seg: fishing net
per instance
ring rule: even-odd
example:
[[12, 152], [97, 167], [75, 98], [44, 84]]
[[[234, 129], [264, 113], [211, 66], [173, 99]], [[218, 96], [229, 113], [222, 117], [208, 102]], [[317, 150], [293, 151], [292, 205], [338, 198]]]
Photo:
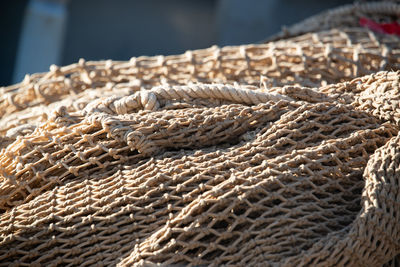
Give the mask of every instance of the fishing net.
[[[296, 266], [301, 265], [342, 266], [394, 266], [399, 265], [400, 241], [400, 75], [400, 42], [395, 35], [378, 34], [365, 28], [332, 22], [336, 27], [316, 29], [264, 44], [205, 49], [187, 52], [183, 55], [133, 58], [128, 62], [104, 61], [87, 62], [81, 59], [77, 64], [62, 67], [52, 66], [49, 72], [27, 76], [22, 83], [2, 88], [0, 107], [0, 266], [25, 265], [103, 265], [171, 266], [228, 265]], [[380, 4], [369, 4], [368, 14], [400, 16], [398, 4], [390, 3], [392, 9], [382, 9]]]

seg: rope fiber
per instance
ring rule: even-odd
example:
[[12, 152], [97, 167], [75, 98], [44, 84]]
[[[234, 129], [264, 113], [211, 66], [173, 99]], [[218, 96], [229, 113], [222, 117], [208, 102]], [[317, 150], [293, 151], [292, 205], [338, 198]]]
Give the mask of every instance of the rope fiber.
[[140, 57], [125, 61], [80, 61], [68, 66], [53, 66], [45, 73], [27, 75], [21, 83], [0, 88], [0, 266], [116, 266], [400, 266], [400, 40], [398, 36], [377, 33], [358, 25], [359, 17], [365, 17], [380, 22], [399, 21], [399, 3], [380, 2], [355, 4], [328, 11], [286, 29], [266, 43], [203, 49], [172, 56]]

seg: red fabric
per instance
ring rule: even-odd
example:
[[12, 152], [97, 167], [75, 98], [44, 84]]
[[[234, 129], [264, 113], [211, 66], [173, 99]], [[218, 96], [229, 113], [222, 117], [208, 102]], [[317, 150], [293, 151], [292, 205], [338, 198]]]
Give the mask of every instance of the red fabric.
[[400, 36], [400, 24], [396, 23], [398, 22], [386, 23], [378, 23], [370, 19], [364, 18], [360, 18], [359, 22], [361, 26], [367, 27], [368, 28], [376, 32], [387, 34], [395, 34], [399, 36]]

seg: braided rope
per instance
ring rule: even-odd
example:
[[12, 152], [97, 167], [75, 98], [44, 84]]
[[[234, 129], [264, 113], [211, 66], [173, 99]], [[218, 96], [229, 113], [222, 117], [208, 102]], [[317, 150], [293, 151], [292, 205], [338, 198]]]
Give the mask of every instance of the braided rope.
[[255, 105], [272, 101], [277, 102], [281, 100], [290, 101], [294, 100], [287, 96], [276, 93], [270, 93], [261, 91], [251, 90], [246, 88], [233, 85], [215, 84], [192, 84], [184, 86], [175, 86], [165, 85], [157, 86], [148, 91], [140, 91], [128, 96], [122, 97], [110, 97], [97, 100], [87, 105], [83, 112], [84, 115], [96, 112], [100, 112], [112, 114], [125, 114], [133, 110], [140, 109], [155, 111], [161, 106], [160, 101], [165, 100], [178, 100], [201, 99], [214, 99], [230, 101], [234, 103], [241, 104]]

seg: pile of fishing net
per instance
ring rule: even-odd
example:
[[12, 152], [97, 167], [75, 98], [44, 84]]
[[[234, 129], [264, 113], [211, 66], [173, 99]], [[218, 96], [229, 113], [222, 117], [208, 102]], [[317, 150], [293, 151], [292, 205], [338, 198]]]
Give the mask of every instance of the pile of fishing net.
[[400, 18], [400, 4], [383, 2], [351, 5], [326, 12], [287, 29], [266, 43], [189, 51], [182, 55], [132, 58], [129, 62], [83, 60], [65, 67], [51, 66], [48, 73], [27, 75], [21, 83], [0, 89], [0, 266], [25, 265], [107, 266], [116, 265], [192, 265], [248, 265], [395, 266], [399, 263], [400, 243], [400, 70], [400, 38], [395, 34], [381, 33], [359, 25], [359, 18], [367, 18], [377, 23], [387, 23]]

